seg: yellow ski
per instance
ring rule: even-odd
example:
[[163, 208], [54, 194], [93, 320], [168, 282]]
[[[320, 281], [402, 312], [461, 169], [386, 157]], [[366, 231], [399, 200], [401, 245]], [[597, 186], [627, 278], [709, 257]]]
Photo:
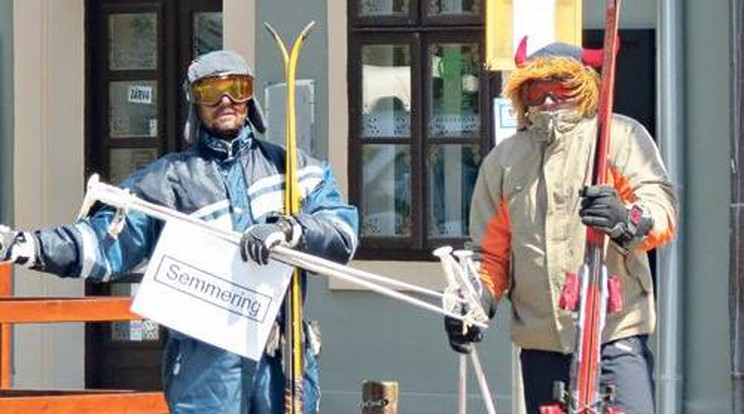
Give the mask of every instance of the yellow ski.
[[[285, 300], [285, 343], [283, 348], [285, 381], [285, 414], [302, 414], [302, 405], [304, 366], [304, 347], [302, 331], [303, 313], [303, 302], [299, 269], [295, 268]], [[285, 214], [293, 215], [299, 213], [300, 205], [300, 199], [297, 169], [295, 83], [296, 67], [301, 48], [315, 22], [310, 22], [300, 33], [289, 52], [278, 34], [268, 23], [263, 23], [276, 42], [283, 58], [287, 89], [286, 116]]]

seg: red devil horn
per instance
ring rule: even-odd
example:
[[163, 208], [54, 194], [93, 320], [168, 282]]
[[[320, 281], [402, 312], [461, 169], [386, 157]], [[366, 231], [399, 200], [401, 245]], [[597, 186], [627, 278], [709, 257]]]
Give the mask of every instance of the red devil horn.
[[[603, 61], [604, 51], [601, 49], [588, 49], [584, 48], [582, 51], [582, 63], [589, 66], [599, 69], [602, 67]], [[615, 38], [616, 43], [615, 48], [616, 54], [618, 50], [619, 52], [620, 40], [619, 35]]]
[[582, 62], [584, 65], [596, 68], [601, 68], [603, 61], [603, 56], [604, 54], [602, 49], [588, 49], [584, 48], [582, 52]]
[[515, 63], [517, 67], [521, 67], [525, 64], [527, 57], [527, 36], [525, 36], [521, 39], [515, 54]]

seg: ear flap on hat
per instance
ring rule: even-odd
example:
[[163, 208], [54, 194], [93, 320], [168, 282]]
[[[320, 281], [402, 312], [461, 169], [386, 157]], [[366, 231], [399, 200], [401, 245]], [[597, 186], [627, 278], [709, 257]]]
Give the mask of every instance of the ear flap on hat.
[[266, 131], [266, 127], [264, 117], [260, 105], [255, 96], [249, 100], [247, 104], [248, 106], [248, 111], [247, 118], [254, 127], [258, 132], [263, 133]]
[[194, 105], [188, 104], [188, 110], [187, 119], [184, 125], [183, 136], [185, 143], [191, 144], [195, 142], [197, 137], [198, 130], [200, 123], [195, 111]]

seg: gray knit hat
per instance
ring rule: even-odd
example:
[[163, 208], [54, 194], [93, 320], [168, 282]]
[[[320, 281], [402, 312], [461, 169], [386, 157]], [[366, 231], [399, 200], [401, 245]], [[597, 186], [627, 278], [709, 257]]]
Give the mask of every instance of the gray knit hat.
[[[250, 68], [243, 58], [235, 52], [227, 50], [218, 50], [201, 55], [194, 59], [189, 66], [187, 72], [187, 78], [184, 82], [184, 90], [186, 98], [190, 103], [190, 90], [192, 85], [197, 81], [206, 77], [223, 74], [243, 74], [253, 76], [252, 72]], [[248, 116], [246, 122], [251, 124], [257, 131], [263, 133], [266, 129], [262, 113], [255, 96], [248, 101]], [[200, 122], [193, 104], [189, 104], [189, 111], [186, 123], [184, 129], [184, 139], [189, 143], [194, 141], [197, 135]]]

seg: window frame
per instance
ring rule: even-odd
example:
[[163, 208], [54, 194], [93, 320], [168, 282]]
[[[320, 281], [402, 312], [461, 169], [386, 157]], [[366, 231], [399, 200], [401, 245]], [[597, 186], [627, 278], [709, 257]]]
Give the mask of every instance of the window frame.
[[[351, 1], [349, 7], [347, 76], [349, 81], [349, 138], [348, 152], [349, 192], [350, 202], [363, 208], [362, 148], [366, 144], [406, 144], [410, 145], [412, 175], [411, 182], [412, 227], [411, 236], [391, 237], [366, 237], [360, 232], [360, 245], [355, 257], [364, 260], [406, 260], [429, 261], [435, 259], [430, 250], [443, 245], [451, 245], [458, 248], [463, 246], [468, 236], [431, 238], [428, 229], [429, 198], [428, 177], [425, 172], [429, 150], [432, 145], [455, 144], [470, 144], [478, 146], [481, 160], [492, 147], [493, 140], [492, 136], [491, 91], [500, 89], [500, 75], [485, 70], [485, 37], [484, 12], [477, 16], [427, 16], [424, 9], [428, 5], [426, 1], [412, 0], [411, 12], [406, 18], [377, 16], [367, 17], [358, 16], [358, 1]], [[431, 98], [428, 56], [429, 45], [437, 43], [475, 43], [479, 45], [479, 90], [480, 130], [476, 137], [437, 137], [430, 144], [428, 134], [429, 116], [427, 106]], [[411, 48], [411, 139], [391, 138], [361, 138], [362, 108], [362, 83], [361, 48], [369, 44], [409, 44]]]
[[[410, 33], [404, 34], [380, 31], [381, 32], [368, 32], [350, 40], [349, 59], [353, 62], [362, 62], [361, 51], [364, 46], [380, 44], [406, 44], [410, 47], [412, 80], [411, 87], [411, 125], [409, 138], [362, 138], [358, 132], [361, 128], [362, 91], [360, 87], [351, 87], [349, 106], [350, 116], [349, 121], [350, 131], [356, 131], [355, 138], [349, 141], [349, 160], [358, 159], [361, 155], [362, 149], [365, 144], [393, 144], [410, 145], [411, 167], [413, 174], [411, 190], [412, 208], [415, 212], [421, 199], [417, 194], [421, 188], [420, 175], [415, 172], [420, 170], [421, 154], [417, 149], [421, 145], [416, 145], [417, 139], [420, 135], [420, 106], [416, 104], [420, 99], [421, 92], [417, 83], [413, 81], [415, 72], [420, 72], [420, 52], [415, 34]], [[382, 237], [369, 239], [366, 247], [377, 250], [399, 250], [412, 245], [420, 245], [421, 224], [421, 218], [414, 215], [410, 237]], [[355, 205], [363, 206], [363, 183], [362, 166], [360, 162], [349, 162], [350, 182], [349, 192], [351, 200], [356, 200]], [[362, 65], [349, 65], [350, 79], [356, 79], [357, 86], [362, 78]], [[358, 251], [356, 257], [364, 256], [364, 252]]]
[[[164, 52], [165, 48], [162, 39], [166, 28], [164, 4], [153, 2], [147, 3], [105, 3], [97, 6], [97, 16], [102, 16], [101, 20], [94, 25], [95, 37], [99, 40], [101, 54], [90, 54], [87, 77], [89, 86], [88, 95], [91, 103], [86, 110], [87, 128], [85, 144], [86, 152], [85, 177], [95, 173], [101, 174], [105, 179], [110, 176], [110, 151], [114, 149], [153, 148], [158, 151], [158, 157], [170, 148], [174, 148], [174, 134], [168, 127], [168, 118], [172, 114], [166, 107], [166, 98], [163, 88], [170, 80], [168, 74], [171, 69]], [[108, 40], [108, 23], [110, 15], [128, 13], [149, 13], [154, 12], [158, 18], [157, 64], [155, 69], [145, 70], [112, 70], [107, 67], [110, 51]], [[153, 137], [129, 137], [113, 138], [109, 136], [110, 128], [109, 110], [110, 104], [108, 91], [111, 84], [118, 81], [149, 81], [154, 80], [158, 82], [157, 102], [158, 106], [158, 119], [164, 121], [159, 123], [157, 135]]]

